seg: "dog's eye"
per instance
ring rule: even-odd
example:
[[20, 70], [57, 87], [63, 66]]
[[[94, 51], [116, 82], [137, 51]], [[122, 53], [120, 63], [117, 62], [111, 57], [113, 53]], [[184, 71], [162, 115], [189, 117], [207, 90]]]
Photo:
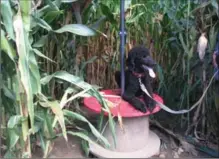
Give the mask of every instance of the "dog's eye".
[[146, 55], [143, 55], [143, 58], [146, 58]]

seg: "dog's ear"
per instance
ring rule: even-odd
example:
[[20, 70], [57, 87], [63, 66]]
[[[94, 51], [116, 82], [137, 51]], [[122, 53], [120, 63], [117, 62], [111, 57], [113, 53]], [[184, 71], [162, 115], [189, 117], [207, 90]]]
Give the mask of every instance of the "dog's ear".
[[127, 66], [130, 71], [134, 71], [135, 65], [135, 58], [136, 54], [134, 52], [130, 51], [128, 55], [128, 57], [126, 61], [127, 62]]

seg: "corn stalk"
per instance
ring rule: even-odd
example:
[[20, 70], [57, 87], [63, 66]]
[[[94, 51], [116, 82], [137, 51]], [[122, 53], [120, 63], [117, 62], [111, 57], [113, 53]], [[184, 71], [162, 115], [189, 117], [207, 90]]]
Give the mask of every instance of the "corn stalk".
[[[32, 6], [32, 1], [1, 1], [1, 10], [2, 18], [1, 23], [3, 27], [1, 30], [1, 49], [4, 53], [2, 62], [3, 74], [3, 90], [1, 96], [3, 100], [3, 104], [5, 115], [2, 117], [5, 122], [3, 126], [3, 133], [1, 137], [4, 139], [4, 157], [25, 157], [29, 158], [32, 157], [33, 147], [39, 143], [39, 142], [45, 157], [47, 157], [52, 147], [53, 139], [61, 134], [57, 134], [56, 130], [60, 127], [62, 134], [67, 142], [67, 133], [65, 120], [68, 116], [63, 113], [63, 108], [65, 104], [76, 100], [91, 89], [95, 92], [98, 93], [92, 86], [84, 82], [77, 77], [67, 73], [56, 73], [57, 78], [69, 82], [75, 85], [71, 87], [78, 93], [74, 97], [67, 101], [64, 100], [64, 105], [60, 104], [60, 100], [53, 98], [52, 101], [50, 96], [53, 92], [45, 91], [45, 87], [42, 87], [41, 78], [46, 77], [42, 69], [41, 61], [44, 60], [54, 63], [52, 66], [61, 60], [50, 58], [45, 55], [51, 55], [42, 53], [43, 47], [47, 47], [44, 42], [48, 40], [48, 37], [57, 37], [63, 34], [85, 36], [83, 37], [96, 35], [96, 32], [85, 25], [79, 24], [68, 24], [54, 28], [48, 23], [51, 23], [59, 16], [63, 13], [59, 10], [60, 5], [59, 1], [53, 1], [48, 0], [41, 9], [37, 9], [38, 6]], [[72, 116], [80, 116], [79, 120], [82, 120], [87, 123], [90, 127], [94, 136], [101, 139], [102, 143], [108, 146], [110, 145], [105, 138], [101, 136], [94, 126], [85, 118], [76, 112]], [[71, 135], [76, 135], [84, 140], [92, 142], [88, 135], [81, 132], [70, 132]], [[49, 74], [56, 70], [51, 68], [47, 74], [49, 79]], [[76, 87], [80, 87], [82, 82], [84, 87], [81, 88], [80, 93]], [[68, 5], [69, 1], [65, 1], [66, 5]], [[58, 49], [57, 54], [61, 53]]]

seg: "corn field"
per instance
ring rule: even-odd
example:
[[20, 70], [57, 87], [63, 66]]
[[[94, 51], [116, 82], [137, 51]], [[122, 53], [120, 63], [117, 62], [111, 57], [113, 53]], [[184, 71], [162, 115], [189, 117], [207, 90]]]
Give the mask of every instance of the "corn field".
[[[83, 139], [84, 150], [87, 150], [87, 141], [92, 142], [89, 136], [92, 134], [108, 147], [108, 142], [101, 134], [100, 127], [96, 128], [81, 112], [81, 99], [86, 96], [95, 96], [108, 111], [107, 103], [98, 92], [98, 88], [116, 88], [114, 77], [114, 72], [120, 68], [119, 51], [120, 40], [119, 36], [120, 0], [35, 0], [31, 1], [21, 0], [1, 0], [1, 72], [2, 76], [1, 89], [1, 97], [2, 103], [1, 112], [1, 137], [2, 143], [1, 147], [2, 157], [8, 158], [17, 157], [31, 157], [35, 146], [39, 146], [42, 150], [45, 158], [51, 152], [54, 139], [62, 135], [68, 141], [68, 135], [73, 135]], [[168, 0], [126, 0], [126, 29], [127, 33], [126, 46], [126, 55], [133, 46], [140, 44], [149, 48], [152, 56], [158, 64], [156, 71], [158, 77], [155, 83], [157, 93], [163, 97], [166, 105], [173, 109], [188, 109], [200, 98], [213, 73], [212, 55], [216, 42], [216, 36], [219, 31], [219, 5], [217, 0], [184, 0], [180, 1]], [[174, 129], [178, 126], [184, 130], [186, 135], [194, 135], [194, 131], [201, 138], [213, 141], [217, 140], [218, 123], [216, 123], [219, 114], [219, 101], [213, 84], [205, 96], [202, 102], [195, 111], [184, 115], [169, 117], [174, 119], [174, 124], [170, 119], [168, 126]], [[202, 32], [206, 32], [208, 41], [203, 68], [198, 57], [197, 46], [198, 39]], [[88, 125], [88, 129], [83, 129], [77, 126], [77, 120]], [[110, 114], [109, 119], [112, 132], [114, 135], [114, 120]], [[75, 131], [67, 129], [67, 125], [75, 125]], [[207, 72], [203, 81], [203, 70]], [[159, 121], [159, 114], [154, 117]]]

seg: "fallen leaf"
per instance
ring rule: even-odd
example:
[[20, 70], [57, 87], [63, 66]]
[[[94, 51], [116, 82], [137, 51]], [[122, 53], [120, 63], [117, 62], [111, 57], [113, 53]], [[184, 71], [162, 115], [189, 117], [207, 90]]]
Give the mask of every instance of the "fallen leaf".
[[180, 147], [179, 147], [177, 152], [179, 155], [183, 152], [185, 151]]
[[179, 156], [177, 152], [175, 150], [173, 153], [173, 158], [179, 158]]

